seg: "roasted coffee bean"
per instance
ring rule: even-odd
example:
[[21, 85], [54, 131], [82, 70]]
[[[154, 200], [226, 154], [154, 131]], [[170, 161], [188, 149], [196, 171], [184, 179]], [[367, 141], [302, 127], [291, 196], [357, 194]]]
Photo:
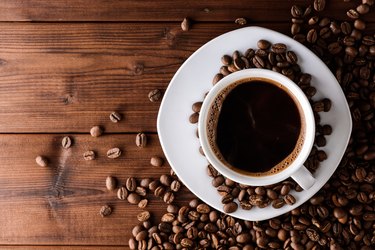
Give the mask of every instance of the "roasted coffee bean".
[[337, 35], [341, 33], [341, 27], [336, 23], [338, 22], [333, 21], [329, 24], [331, 25], [329, 26], [331, 30], [334, 35]]
[[308, 20], [308, 24], [311, 25], [311, 26], [316, 24], [317, 22], [318, 24], [319, 18], [318, 16], [314, 16], [312, 17]]
[[196, 209], [197, 209], [197, 212], [201, 213], [206, 214], [210, 212], [210, 207], [208, 205], [201, 203], [203, 204], [199, 204]]
[[239, 57], [235, 59], [234, 62], [234, 66], [239, 70], [241, 70], [245, 68], [246, 66], [245, 62], [243, 61], [241, 57]]
[[112, 176], [108, 176], [106, 179], [106, 188], [109, 190], [115, 190], [117, 186], [117, 180], [116, 178]]
[[104, 217], [109, 216], [112, 212], [112, 207], [108, 205], [105, 205], [101, 207], [100, 212], [99, 212], [102, 217]]
[[220, 69], [220, 73], [224, 76], [226, 76], [232, 73], [230, 72], [232, 71], [229, 71], [227, 66], [222, 66]]
[[349, 10], [348, 10], [346, 14], [347, 14], [348, 17], [352, 19], [356, 19], [359, 18], [359, 14], [356, 10], [352, 9], [351, 9]]
[[127, 201], [131, 204], [137, 204], [139, 203], [141, 199], [139, 195], [135, 193], [130, 193], [127, 197]]
[[163, 199], [163, 200], [166, 204], [170, 204], [174, 201], [175, 197], [173, 193], [173, 192], [168, 191], [164, 194]]
[[194, 124], [198, 123], [199, 115], [200, 114], [196, 112], [196, 113], [191, 114], [189, 118], [190, 123]]
[[161, 184], [165, 185], [166, 186], [170, 186], [172, 182], [172, 180], [170, 176], [165, 174], [164, 174], [162, 175], [161, 175], [159, 179]]
[[223, 65], [227, 66], [231, 64], [232, 62], [232, 57], [228, 55], [224, 55], [223, 57], [222, 55], [221, 61], [223, 64]]
[[318, 147], [324, 147], [326, 144], [326, 140], [324, 136], [322, 135], [320, 135], [316, 137], [315, 142]]
[[223, 176], [220, 175], [216, 177], [212, 180], [212, 184], [214, 187], [218, 187], [223, 184], [225, 180]]
[[117, 192], [117, 195], [118, 199], [123, 200], [125, 200], [127, 198], [128, 194], [128, 190], [124, 187], [120, 187]]
[[122, 118], [121, 114], [117, 112], [112, 112], [109, 116], [110, 120], [114, 123], [115, 123], [119, 122]]
[[185, 17], [181, 23], [181, 28], [183, 31], [187, 31], [190, 30], [191, 22], [189, 18], [187, 17]]
[[170, 186], [170, 187], [173, 192], [177, 192], [179, 191], [181, 187], [181, 183], [177, 180], [173, 180]]
[[355, 57], [357, 56], [358, 52], [358, 51], [355, 47], [351, 46], [349, 46], [345, 48], [345, 53], [350, 56], [354, 58]]
[[331, 22], [331, 20], [329, 18], [325, 17], [326, 18], [322, 18], [319, 22], [319, 26], [322, 27], [328, 26]]
[[307, 42], [311, 43], [315, 43], [317, 41], [318, 35], [316, 29], [311, 29], [307, 34], [306, 38]]
[[212, 81], [213, 86], [214, 85], [221, 80], [224, 76], [221, 74], [219, 73], [215, 75]]
[[90, 133], [92, 137], [98, 137], [102, 135], [103, 133], [103, 129], [99, 126], [95, 126], [91, 128]]
[[287, 46], [285, 44], [281, 43], [276, 43], [271, 46], [271, 50], [275, 53], [279, 54], [284, 53], [286, 52]]
[[328, 45], [328, 50], [330, 54], [335, 55], [341, 52], [342, 48], [340, 44], [338, 42], [334, 42]]
[[298, 58], [295, 52], [291, 51], [287, 51], [286, 57], [288, 62], [291, 64], [293, 64], [293, 65], [297, 63], [298, 62]]
[[354, 27], [359, 30], [364, 30], [366, 27], [366, 25], [364, 21], [360, 19], [356, 19], [354, 22]]
[[324, 39], [326, 39], [330, 37], [332, 33], [329, 27], [326, 27], [322, 28], [319, 32], [319, 36]]
[[162, 97], [162, 92], [158, 89], [154, 89], [156, 90], [153, 90], [148, 93], [148, 97], [151, 102], [156, 102], [160, 101]]
[[128, 191], [133, 192], [136, 190], [137, 184], [136, 179], [133, 177], [129, 177], [128, 179], [127, 177], [126, 183], [126, 187]]
[[149, 220], [151, 216], [150, 212], [146, 211], [142, 211], [144, 212], [140, 212], [137, 216], [138, 221], [143, 222]]
[[307, 230], [306, 228], [306, 234], [310, 240], [315, 241], [313, 242], [317, 242], [320, 238], [320, 236], [316, 230], [312, 228], [308, 228]]
[[194, 112], [199, 113], [202, 105], [204, 103], [200, 102], [195, 102], [192, 106], [193, 113]]
[[118, 148], [112, 148], [108, 150], [107, 153], [107, 157], [112, 159], [116, 159], [117, 158], [121, 155], [122, 151]]
[[291, 8], [291, 15], [296, 18], [298, 18], [302, 17], [304, 13], [303, 9], [300, 6], [294, 5]]
[[289, 194], [289, 193], [291, 189], [290, 185], [284, 184], [281, 189], [280, 192], [281, 195], [284, 196], [288, 194]]
[[295, 204], [296, 200], [294, 196], [290, 194], [288, 194], [284, 196], [284, 200], [286, 204], [291, 205]]
[[160, 157], [156, 156], [152, 156], [150, 160], [150, 163], [152, 166], [159, 167], [163, 166], [164, 162], [164, 160]]
[[269, 41], [261, 39], [261, 41], [260, 39], [257, 43], [258, 48], [264, 50], [268, 50], [270, 48], [271, 44]]
[[138, 246], [138, 244], [136, 240], [135, 241], [135, 237], [134, 239], [133, 237], [129, 239], [128, 244], [130, 249], [132, 250], [136, 250]]
[[147, 199], [143, 199], [139, 201], [138, 206], [139, 208], [144, 209], [146, 206], [147, 208], [148, 202], [148, 200]]
[[225, 204], [223, 207], [224, 212], [227, 213], [232, 213], [236, 211], [238, 207], [237, 203], [233, 202], [232, 202]]
[[62, 147], [66, 149], [71, 147], [72, 143], [72, 139], [68, 136], [64, 136], [66, 137], [63, 137], [62, 142]]
[[247, 20], [245, 18], [241, 17], [240, 18], [236, 18], [235, 21], [235, 23], [242, 26], [247, 24]]
[[138, 186], [137, 185], [135, 192], [136, 193], [141, 196], [146, 196], [147, 193], [146, 188]]
[[315, 10], [319, 12], [324, 10], [326, 3], [326, 1], [324, 0], [314, 0], [314, 4], [313, 5]]
[[90, 150], [85, 152], [84, 151], [83, 158], [88, 161], [89, 160], [94, 160], [96, 157], [96, 155], [94, 151]]
[[285, 203], [284, 199], [280, 198], [276, 198], [278, 199], [274, 199], [272, 202], [272, 207], [277, 209], [282, 207], [286, 204]]
[[252, 61], [256, 68], [263, 68], [265, 67], [265, 63], [263, 59], [260, 56], [256, 55], [252, 58]]
[[340, 26], [341, 28], [342, 33], [346, 35], [348, 35], [352, 32], [352, 28], [349, 22], [342, 22]]
[[146, 147], [147, 143], [147, 135], [144, 133], [138, 133], [136, 136], [135, 142], [137, 147], [142, 148]]
[[165, 193], [166, 190], [165, 187], [161, 186], [159, 186], [155, 189], [154, 194], [156, 197], [163, 197]]
[[42, 156], [38, 156], [35, 158], [35, 162], [40, 166], [43, 167], [47, 167], [48, 165], [48, 159], [46, 157]]
[[356, 10], [358, 13], [364, 15], [362, 14], [367, 14], [370, 10], [370, 8], [368, 4], [361, 4], [357, 6]]

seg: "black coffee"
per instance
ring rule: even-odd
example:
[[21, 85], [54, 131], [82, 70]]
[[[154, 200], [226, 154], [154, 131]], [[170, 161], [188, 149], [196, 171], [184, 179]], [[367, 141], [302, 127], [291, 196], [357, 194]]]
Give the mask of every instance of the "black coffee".
[[264, 79], [251, 79], [245, 81], [234, 83], [218, 95], [211, 111], [218, 110], [217, 114], [211, 112], [211, 119], [216, 119], [215, 124], [217, 128], [210, 131], [213, 139], [214, 151], [224, 163], [235, 170], [246, 174], [255, 175], [267, 175], [276, 173], [290, 165], [300, 150], [301, 140], [303, 140], [301, 113], [293, 98], [282, 86]]

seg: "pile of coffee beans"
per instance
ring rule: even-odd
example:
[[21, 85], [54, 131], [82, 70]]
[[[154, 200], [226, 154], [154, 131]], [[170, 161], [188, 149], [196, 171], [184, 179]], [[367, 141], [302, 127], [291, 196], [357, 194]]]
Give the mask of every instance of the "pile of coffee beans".
[[[234, 72], [250, 68], [259, 68], [268, 69], [282, 74], [286, 76], [296, 83], [303, 91], [309, 100], [313, 110], [316, 123], [316, 136], [314, 146], [304, 165], [313, 173], [318, 168], [321, 162], [327, 159], [327, 154], [319, 148], [326, 146], [326, 137], [332, 133], [332, 127], [328, 124], [320, 125], [320, 119], [319, 112], [328, 112], [331, 107], [331, 101], [326, 98], [315, 101], [312, 99], [317, 91], [315, 87], [311, 85], [312, 76], [307, 73], [303, 73], [298, 63], [298, 56], [294, 51], [288, 50], [286, 45], [282, 43], [271, 44], [269, 41], [262, 39], [257, 42], [257, 48], [250, 48], [243, 54], [238, 51], [234, 51], [232, 55], [226, 55], [222, 56], [221, 61], [223, 65], [213, 79], [213, 85], [226, 76]], [[296, 201], [295, 197], [289, 193], [290, 189], [299, 192], [303, 189], [290, 178], [284, 182], [273, 185], [262, 187], [251, 186], [239, 184], [227, 178], [214, 169], [211, 165], [207, 165], [207, 171], [208, 175], [213, 178], [211, 183], [222, 197], [223, 209], [226, 213], [231, 213], [236, 211], [238, 206], [245, 210], [249, 210], [255, 207], [263, 208], [270, 205], [274, 208], [278, 209], [286, 205], [293, 205]], [[202, 102], [197, 102], [192, 105], [192, 113], [189, 118], [190, 123], [197, 123]], [[200, 148], [201, 155], [204, 155], [202, 148]]]

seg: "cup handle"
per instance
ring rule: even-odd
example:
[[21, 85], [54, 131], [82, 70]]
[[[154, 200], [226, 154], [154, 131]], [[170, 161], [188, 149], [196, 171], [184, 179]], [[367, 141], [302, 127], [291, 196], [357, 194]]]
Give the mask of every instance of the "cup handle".
[[296, 172], [291, 175], [292, 178], [305, 190], [310, 189], [308, 188], [312, 187], [316, 180], [311, 173], [305, 166], [301, 166]]

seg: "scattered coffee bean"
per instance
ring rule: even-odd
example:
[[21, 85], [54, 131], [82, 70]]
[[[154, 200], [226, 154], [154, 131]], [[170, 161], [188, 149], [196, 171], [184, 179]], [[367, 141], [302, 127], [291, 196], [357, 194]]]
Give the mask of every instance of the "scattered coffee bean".
[[324, 10], [326, 3], [326, 1], [324, 0], [314, 0], [314, 4], [313, 5], [315, 10], [319, 12]]
[[138, 206], [139, 208], [144, 209], [146, 206], [147, 208], [148, 202], [148, 200], [147, 199], [143, 199], [139, 201]]
[[190, 123], [194, 124], [198, 123], [199, 115], [199, 113], [194, 113], [190, 115], [189, 119]]
[[356, 10], [352, 9], [351, 9], [349, 10], [348, 10], [346, 14], [347, 14], [348, 17], [352, 19], [356, 19], [359, 18], [359, 14]]
[[37, 156], [35, 159], [36, 163], [40, 166], [43, 167], [47, 167], [48, 165], [48, 159], [46, 157], [42, 156]]
[[103, 129], [99, 126], [95, 126], [91, 128], [90, 133], [92, 137], [98, 137], [102, 135], [103, 133]]
[[236, 211], [238, 207], [237, 203], [233, 202], [228, 202], [230, 203], [225, 204], [223, 207], [224, 212], [227, 213], [232, 213]]
[[304, 13], [301, 7], [296, 5], [293, 5], [291, 8], [291, 14], [294, 18], [298, 18], [302, 17], [303, 13]]
[[105, 205], [101, 207], [100, 211], [100, 215], [103, 217], [109, 216], [112, 212], [112, 210], [111, 206], [107, 205]]
[[113, 159], [117, 158], [121, 155], [122, 151], [118, 148], [111, 148], [113, 149], [109, 149], [107, 152], [107, 157]]
[[120, 114], [117, 112], [112, 112], [109, 116], [110, 120], [114, 123], [116, 123], [120, 121], [122, 117], [121, 114]]
[[174, 201], [175, 197], [173, 193], [173, 192], [168, 191], [164, 194], [163, 199], [163, 200], [166, 204], [170, 204]]
[[66, 137], [63, 137], [62, 142], [62, 147], [66, 149], [71, 147], [72, 143], [72, 139], [68, 136], [64, 136]]
[[150, 219], [151, 215], [150, 212], [146, 211], [142, 211], [144, 212], [140, 212], [137, 216], [138, 221], [143, 222], [144, 222]]
[[133, 177], [129, 177], [128, 179], [127, 177], [126, 183], [126, 185], [125, 183], [127, 189], [129, 192], [133, 192], [135, 191], [137, 187], [137, 183], [135, 178]]
[[[118, 199], [123, 200], [125, 200], [127, 198], [128, 194], [128, 190], [124, 187], [120, 187], [117, 192], [117, 195]], [[107, 187], [108, 189], [108, 186]]]
[[85, 152], [84, 151], [83, 157], [86, 161], [90, 160], [94, 160], [96, 157], [96, 155], [94, 151], [90, 150]]
[[235, 23], [242, 26], [247, 24], [247, 20], [245, 18], [241, 17], [239, 19], [238, 17], [235, 21]]
[[189, 18], [187, 17], [185, 18], [184, 18], [181, 24], [181, 29], [184, 31], [186, 31], [190, 30], [191, 22]]
[[117, 186], [117, 180], [116, 178], [112, 176], [108, 176], [106, 179], [106, 188], [109, 190], [115, 190]]
[[173, 192], [177, 192], [179, 191], [181, 187], [181, 183], [177, 180], [173, 180], [170, 186], [170, 187]]
[[137, 204], [139, 203], [141, 199], [139, 195], [135, 193], [130, 193], [127, 197], [127, 201], [131, 204]]
[[156, 156], [152, 156], [154, 157], [151, 157], [150, 163], [151, 165], [156, 167], [160, 167], [164, 164], [164, 160], [160, 157]]
[[162, 94], [160, 90], [159, 89], [155, 89], [155, 90], [150, 91], [148, 95], [149, 100], [152, 102], [157, 102], [161, 100], [162, 96]]
[[136, 136], [135, 142], [137, 147], [142, 148], [146, 147], [147, 143], [147, 135], [144, 133], [138, 133]]

